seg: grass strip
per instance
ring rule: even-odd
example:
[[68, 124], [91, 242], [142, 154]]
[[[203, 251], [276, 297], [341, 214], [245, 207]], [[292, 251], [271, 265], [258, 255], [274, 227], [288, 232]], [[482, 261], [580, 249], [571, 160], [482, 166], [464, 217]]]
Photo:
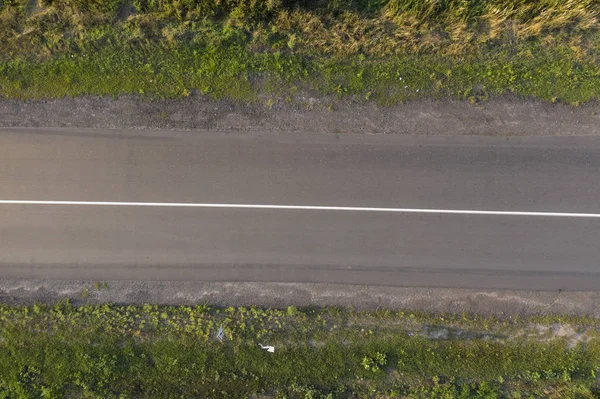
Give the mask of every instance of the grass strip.
[[[53, 305], [36, 305], [29, 307], [0, 306], [0, 397], [38, 398], [42, 397], [129, 398], [251, 397], [278, 398], [457, 398], [593, 397], [597, 396], [596, 371], [600, 365], [600, 342], [598, 338], [598, 320], [586, 318], [562, 318], [493, 319], [474, 315], [430, 314], [411, 312], [362, 312], [333, 308], [282, 309], [242, 308], [214, 308], [207, 306], [165, 306], [71, 305], [68, 301]], [[259, 344], [275, 346], [274, 354], [260, 348]], [[223, 325], [223, 342], [215, 337]]]
[[308, 61], [294, 55], [256, 54], [239, 47], [212, 49], [187, 47], [167, 50], [157, 49], [152, 52], [108, 49], [91, 55], [55, 58], [41, 63], [31, 63], [19, 59], [0, 64], [0, 85], [5, 96], [22, 100], [87, 95], [116, 96], [120, 94], [134, 94], [147, 95], [153, 98], [176, 98], [188, 96], [194, 91], [217, 98], [246, 101], [292, 96], [301, 90], [312, 90], [324, 95], [329, 95], [361, 101], [374, 100], [381, 104], [386, 105], [422, 98], [461, 98], [478, 101], [509, 92], [525, 97], [532, 96], [552, 102], [563, 101], [576, 105], [595, 99], [600, 91], [600, 69], [597, 65], [571, 62], [568, 57], [569, 50], [540, 52], [535, 56], [513, 56], [502, 53], [484, 56], [465, 62], [432, 56], [404, 56], [389, 60], [348, 62], [341, 60], [320, 60]]
[[394, 104], [419, 98], [457, 98], [478, 101], [507, 93], [577, 105], [600, 98], [600, 2], [589, 0], [571, 1], [467, 0], [412, 1], [406, 0], [321, 0], [308, 2], [300, 0], [188, 0], [175, 2], [154, 0], [110, 0], [101, 2], [90, 0], [1, 0], [0, 5], [0, 96], [22, 100], [86, 95], [117, 96], [123, 94], [137, 94], [151, 98], [175, 98], [188, 96], [195, 91], [217, 98], [251, 102], [256, 101], [272, 102], [276, 98], [294, 99], [299, 92], [336, 96], [354, 101], [375, 101], [381, 104]]

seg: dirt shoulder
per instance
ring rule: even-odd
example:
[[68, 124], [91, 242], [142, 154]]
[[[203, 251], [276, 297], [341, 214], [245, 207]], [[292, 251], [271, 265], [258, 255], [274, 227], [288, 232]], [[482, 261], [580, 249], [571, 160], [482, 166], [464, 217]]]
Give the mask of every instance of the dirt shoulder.
[[335, 306], [362, 310], [385, 309], [401, 310], [407, 309], [431, 312], [472, 313], [497, 316], [564, 315], [600, 317], [600, 292], [559, 292], [492, 290], [443, 289], [361, 286], [322, 284], [195, 282], [156, 281], [113, 281], [103, 282], [87, 281], [21, 280], [0, 279], [0, 302], [10, 304], [53, 303], [68, 297], [74, 304], [114, 302], [124, 304], [141, 304], [150, 303], [172, 305], [208, 304], [222, 306], [254, 306], [283, 308], [290, 305], [299, 306]]
[[443, 135], [521, 136], [556, 136], [595, 135], [600, 133], [600, 104], [591, 103], [579, 107], [525, 100], [507, 96], [476, 104], [466, 101], [444, 100], [420, 100], [390, 107], [380, 107], [373, 104], [354, 103], [333, 98], [313, 97], [307, 94], [297, 96], [293, 103], [280, 102], [269, 105], [261, 101], [252, 104], [224, 101], [212, 101], [201, 95], [194, 94], [184, 99], [161, 101], [149, 101], [131, 95], [117, 98], [84, 97], [22, 102], [10, 100], [0, 100], [0, 127], [45, 127], [146, 128], [237, 131], [256, 130], [291, 132], [386, 134]]

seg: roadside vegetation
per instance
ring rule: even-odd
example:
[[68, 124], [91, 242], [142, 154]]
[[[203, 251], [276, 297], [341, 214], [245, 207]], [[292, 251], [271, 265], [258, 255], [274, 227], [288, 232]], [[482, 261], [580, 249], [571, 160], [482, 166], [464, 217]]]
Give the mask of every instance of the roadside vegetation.
[[215, 98], [272, 103], [279, 100], [298, 101], [307, 96], [330, 95], [354, 101], [375, 101], [381, 104], [391, 104], [423, 97], [433, 98], [448, 97], [478, 101], [506, 93], [577, 105], [598, 98], [600, 93], [600, 3], [596, 0], [0, 0], [0, 96], [16, 99], [37, 99], [67, 96], [136, 94], [156, 98], [186, 97], [197, 91]]
[[[332, 308], [283, 309], [241, 308], [217, 308], [206, 306], [164, 306], [72, 305], [68, 301], [54, 305], [0, 306], [0, 398], [190, 398], [194, 397], [235, 398], [588, 398], [597, 397], [596, 373], [600, 365], [599, 320], [587, 318], [536, 317], [520, 319], [498, 319], [466, 314], [429, 314], [406, 311], [399, 312], [383, 311], [361, 312]], [[260, 345], [275, 347], [273, 353], [263, 349]]]

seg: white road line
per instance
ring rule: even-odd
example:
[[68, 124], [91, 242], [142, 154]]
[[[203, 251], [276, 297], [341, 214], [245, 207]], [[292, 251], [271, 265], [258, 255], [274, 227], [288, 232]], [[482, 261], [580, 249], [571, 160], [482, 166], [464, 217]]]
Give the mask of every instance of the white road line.
[[539, 212], [515, 211], [472, 210], [466, 209], [431, 209], [409, 208], [373, 207], [339, 206], [317, 206], [295, 205], [251, 204], [209, 203], [182, 203], [148, 202], [113, 202], [91, 201], [56, 201], [22, 200], [0, 200], [0, 205], [30, 205], [63, 206], [67, 205], [80, 206], [128, 207], [207, 208], [259, 209], [284, 210], [342, 211], [360, 212], [399, 213], [440, 214], [479, 215], [510, 216], [547, 217], [588, 218], [600, 218], [600, 213]]

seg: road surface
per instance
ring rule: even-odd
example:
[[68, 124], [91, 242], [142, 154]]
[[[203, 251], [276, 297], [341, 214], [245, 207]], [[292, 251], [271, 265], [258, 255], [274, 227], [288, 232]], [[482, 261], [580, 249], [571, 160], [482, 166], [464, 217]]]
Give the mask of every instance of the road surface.
[[584, 290], [600, 288], [600, 139], [592, 137], [548, 138], [512, 138], [283, 134], [260, 132], [249, 133], [44, 129], [0, 129], [0, 275], [7, 278], [183, 280], [355, 283], [407, 286]]

